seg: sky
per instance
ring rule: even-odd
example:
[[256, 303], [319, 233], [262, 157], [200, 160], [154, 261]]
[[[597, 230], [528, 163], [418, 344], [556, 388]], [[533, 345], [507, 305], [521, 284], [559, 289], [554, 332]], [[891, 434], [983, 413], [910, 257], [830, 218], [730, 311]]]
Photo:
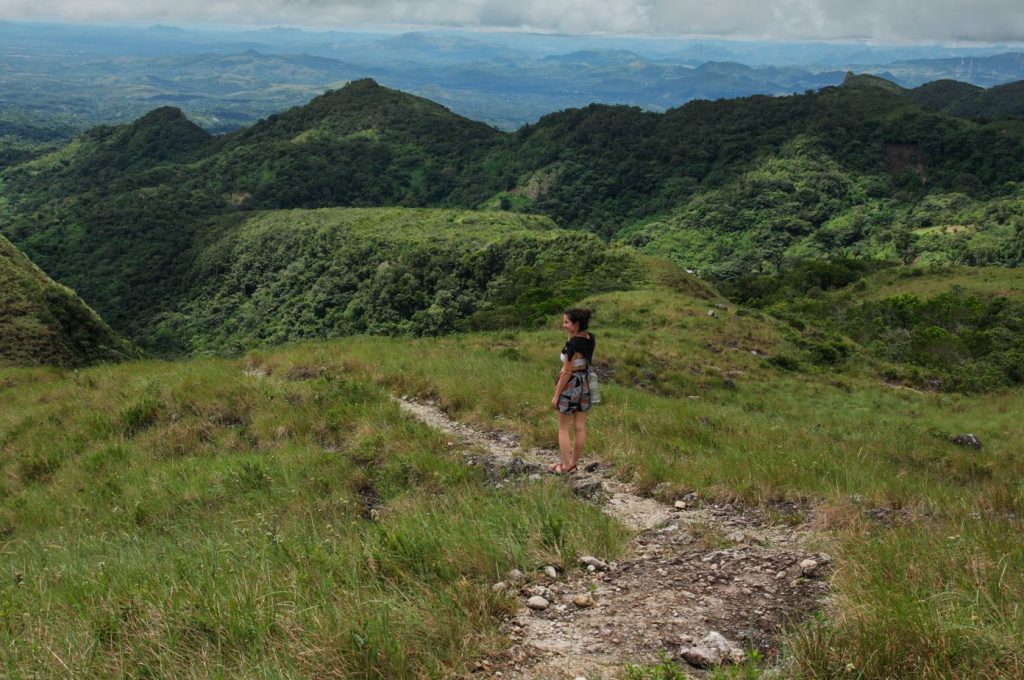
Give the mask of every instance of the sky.
[[0, 20], [52, 20], [89, 23], [138, 22], [264, 26], [279, 25], [326, 29], [369, 27], [451, 27], [479, 30], [518, 30], [580, 34], [672, 36], [694, 35], [787, 40], [833, 40], [852, 39], [885, 42], [1018, 42], [1024, 39], [1024, 10], [1019, 0], [763, 0], [173, 0], [0, 0]]

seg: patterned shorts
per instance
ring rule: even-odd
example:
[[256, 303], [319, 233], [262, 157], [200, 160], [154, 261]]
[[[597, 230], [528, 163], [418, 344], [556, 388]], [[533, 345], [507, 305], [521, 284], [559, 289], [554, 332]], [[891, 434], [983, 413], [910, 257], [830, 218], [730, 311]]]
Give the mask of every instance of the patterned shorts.
[[573, 372], [564, 390], [560, 393], [558, 401], [558, 409], [560, 413], [569, 414], [588, 411], [591, 406], [591, 397], [587, 370]]

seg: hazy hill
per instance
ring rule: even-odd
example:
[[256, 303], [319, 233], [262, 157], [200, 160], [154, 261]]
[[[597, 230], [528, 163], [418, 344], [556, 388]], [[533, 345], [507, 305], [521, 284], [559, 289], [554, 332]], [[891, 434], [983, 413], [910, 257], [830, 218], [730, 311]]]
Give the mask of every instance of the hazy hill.
[[69, 289], [56, 283], [35, 266], [4, 237], [0, 235], [0, 365], [45, 365], [78, 366], [103, 361], [112, 361], [141, 356], [140, 352], [114, 333], [92, 310]]
[[908, 67], [924, 70], [924, 75], [930, 71], [940, 78], [938, 74], [952, 72], [957, 80], [967, 80], [976, 85], [993, 86], [1024, 78], [1024, 52], [1007, 52], [999, 54], [984, 56], [965, 56], [940, 59], [916, 59], [896, 61], [886, 67], [897, 73]]

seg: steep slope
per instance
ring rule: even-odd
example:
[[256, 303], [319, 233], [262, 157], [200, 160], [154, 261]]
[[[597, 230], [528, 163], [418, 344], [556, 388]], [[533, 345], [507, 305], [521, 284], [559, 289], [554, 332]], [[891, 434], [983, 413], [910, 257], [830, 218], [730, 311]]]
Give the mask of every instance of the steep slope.
[[33, 365], [42, 364], [77, 366], [100, 361], [111, 361], [141, 356], [137, 350], [118, 336], [70, 290], [54, 282], [35, 266], [4, 237], [0, 235], [0, 365]]

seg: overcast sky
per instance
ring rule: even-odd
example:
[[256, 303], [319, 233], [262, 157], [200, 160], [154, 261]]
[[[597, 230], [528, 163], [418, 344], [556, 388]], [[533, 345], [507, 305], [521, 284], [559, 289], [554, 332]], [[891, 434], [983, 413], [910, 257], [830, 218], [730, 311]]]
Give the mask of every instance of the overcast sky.
[[424, 26], [545, 31], [585, 34], [596, 33], [654, 35], [717, 35], [727, 37], [791, 39], [868, 39], [878, 41], [962, 41], [995, 42], [1024, 40], [1024, 4], [1016, 0], [767, 0], [171, 0], [0, 0], [0, 20], [46, 19], [79, 22], [147, 22], [201, 24], [285, 25], [331, 29], [359, 27]]

